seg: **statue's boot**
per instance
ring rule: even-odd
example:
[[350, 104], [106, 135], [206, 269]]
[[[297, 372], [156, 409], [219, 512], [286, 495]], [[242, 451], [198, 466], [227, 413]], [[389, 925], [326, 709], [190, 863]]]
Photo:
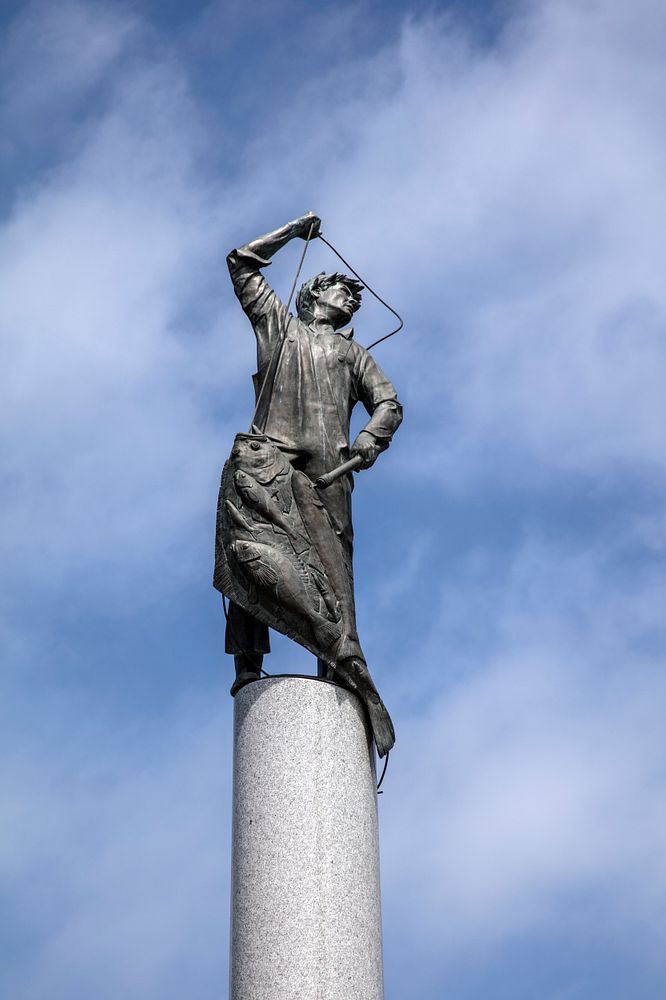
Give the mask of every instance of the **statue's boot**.
[[230, 693], [232, 697], [236, 695], [240, 689], [247, 684], [260, 679], [263, 660], [263, 654], [257, 654], [241, 653], [234, 656], [236, 672], [236, 678], [230, 689]]
[[379, 695], [364, 661], [354, 656], [335, 663], [334, 669], [336, 678], [346, 687], [358, 695], [366, 707], [378, 755], [383, 758], [395, 744], [395, 732], [390, 716]]

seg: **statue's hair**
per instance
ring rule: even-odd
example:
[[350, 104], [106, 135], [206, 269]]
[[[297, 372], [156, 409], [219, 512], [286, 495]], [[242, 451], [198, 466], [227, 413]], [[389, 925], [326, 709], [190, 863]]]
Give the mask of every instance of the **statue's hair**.
[[308, 323], [314, 319], [314, 307], [318, 293], [335, 284], [345, 284], [353, 296], [353, 312], [357, 311], [361, 304], [361, 293], [364, 286], [357, 280], [341, 273], [328, 273], [322, 272], [309, 279], [301, 286], [296, 299], [296, 309], [298, 316], [303, 322]]

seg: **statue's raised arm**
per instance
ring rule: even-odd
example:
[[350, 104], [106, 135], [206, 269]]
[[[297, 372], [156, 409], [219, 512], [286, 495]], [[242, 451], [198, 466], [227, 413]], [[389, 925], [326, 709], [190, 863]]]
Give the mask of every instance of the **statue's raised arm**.
[[230, 252], [226, 258], [235, 293], [251, 323], [257, 339], [257, 363], [259, 373], [263, 373], [286, 328], [288, 317], [287, 309], [261, 273], [261, 269], [270, 265], [272, 256], [293, 239], [299, 237], [303, 239], [313, 238], [318, 235], [321, 222], [312, 212], [307, 214]]
[[299, 237], [303, 239], [315, 239], [320, 233], [321, 221], [313, 212], [309, 212], [304, 215], [271, 232], [257, 238], [239, 248], [239, 252], [248, 252], [256, 255], [268, 262], [273, 255], [294, 238]]

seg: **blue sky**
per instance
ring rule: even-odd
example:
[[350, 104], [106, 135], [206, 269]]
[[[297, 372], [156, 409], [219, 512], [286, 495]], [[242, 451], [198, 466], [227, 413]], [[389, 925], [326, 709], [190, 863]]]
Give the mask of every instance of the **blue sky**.
[[[309, 209], [322, 216], [324, 233], [405, 317], [405, 333], [376, 349], [377, 359], [398, 386], [406, 418], [390, 452], [356, 480], [355, 511], [359, 622], [370, 665], [395, 720], [398, 739], [380, 805], [387, 1000], [628, 1000], [652, 1000], [665, 994], [666, 784], [664, 633], [666, 347], [663, 6], [655, 1], [383, 4], [111, 2], [5, 3], [0, 62], [3, 95], [0, 239], [2, 362], [2, 676], [1, 993], [12, 1000], [206, 1000], [225, 991], [227, 974], [231, 702], [220, 603], [210, 585], [216, 484], [234, 432], [246, 427], [251, 409], [252, 335], [231, 291], [223, 259], [230, 248]], [[310, 656], [278, 637], [267, 670], [313, 670]], [[355, 330], [366, 345], [386, 331], [389, 317], [367, 297]], [[286, 295], [299, 251], [290, 246], [270, 269], [274, 285]], [[337, 267], [323, 244], [307, 256], [312, 270]]]

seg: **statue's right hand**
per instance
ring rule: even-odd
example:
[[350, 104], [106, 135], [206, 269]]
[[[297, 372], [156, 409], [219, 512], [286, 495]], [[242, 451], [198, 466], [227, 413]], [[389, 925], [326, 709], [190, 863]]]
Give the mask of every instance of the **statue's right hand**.
[[299, 228], [297, 235], [303, 239], [313, 239], [319, 236], [321, 225], [321, 219], [312, 212], [309, 212], [296, 221]]

